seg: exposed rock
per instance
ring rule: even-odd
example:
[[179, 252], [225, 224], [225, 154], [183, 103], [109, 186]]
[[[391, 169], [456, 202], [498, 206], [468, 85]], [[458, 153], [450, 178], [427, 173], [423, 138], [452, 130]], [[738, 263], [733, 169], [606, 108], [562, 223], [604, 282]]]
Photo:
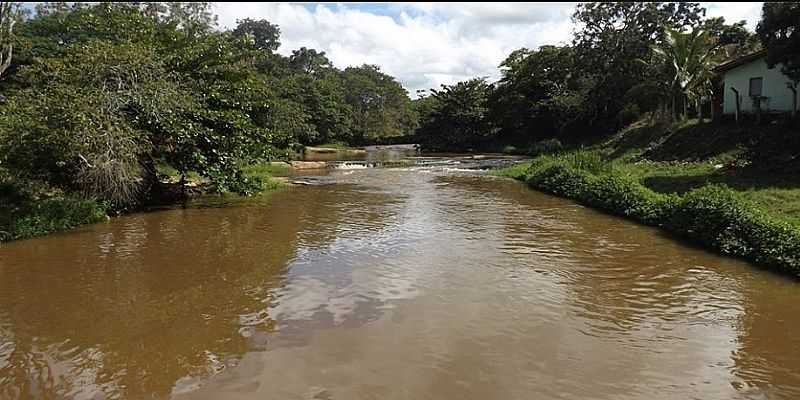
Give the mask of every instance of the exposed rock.
[[291, 164], [292, 167], [299, 170], [312, 169], [327, 169], [327, 163], [319, 161], [292, 161]]
[[292, 166], [290, 163], [282, 161], [275, 161], [268, 163], [272, 166], [278, 167], [282, 167], [291, 168]]

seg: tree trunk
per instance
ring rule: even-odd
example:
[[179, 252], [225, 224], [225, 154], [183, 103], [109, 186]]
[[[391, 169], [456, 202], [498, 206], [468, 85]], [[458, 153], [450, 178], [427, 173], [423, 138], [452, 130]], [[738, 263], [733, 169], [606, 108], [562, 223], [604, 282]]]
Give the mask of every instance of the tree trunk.
[[701, 124], [703, 122], [703, 118], [702, 107], [701, 97], [698, 97], [696, 103], [697, 111], [698, 115], [698, 119]]
[[676, 103], [676, 97], [674, 93], [672, 96], [671, 113], [673, 121], [677, 120], [678, 118]]
[[683, 101], [683, 120], [687, 120], [688, 118], [688, 105], [689, 101], [688, 96], [686, 96], [684, 95], [682, 99]]
[[16, 22], [17, 14], [15, 5], [11, 2], [0, 2], [0, 28], [0, 43], [4, 43], [2, 49], [0, 49], [0, 77], [11, 65], [13, 49], [13, 28]]
[[710, 113], [711, 123], [716, 122], [717, 117], [715, 107], [716, 109], [716, 104], [715, 100], [716, 96], [712, 95], [710, 101], [711, 99], [710, 105], [711, 105], [710, 109]]
[[740, 110], [740, 105], [739, 94], [738, 90], [731, 86], [731, 90], [734, 92], [735, 96], [735, 120], [738, 126], [739, 122]]

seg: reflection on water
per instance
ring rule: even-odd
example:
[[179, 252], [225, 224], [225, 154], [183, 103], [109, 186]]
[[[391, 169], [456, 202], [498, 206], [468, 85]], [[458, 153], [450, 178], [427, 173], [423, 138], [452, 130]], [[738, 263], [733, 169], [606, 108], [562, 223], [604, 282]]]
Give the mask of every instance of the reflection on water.
[[569, 202], [533, 192], [517, 183], [442, 166], [332, 171], [334, 185], [297, 187], [255, 199], [207, 199], [194, 207], [127, 216], [72, 232], [0, 246], [0, 398], [47, 398], [440, 399], [444, 398], [565, 399], [712, 399], [797, 398], [800, 394], [800, 339], [791, 333], [799, 329], [800, 295], [797, 284], [731, 259], [717, 257], [662, 236], [658, 231], [605, 216]]

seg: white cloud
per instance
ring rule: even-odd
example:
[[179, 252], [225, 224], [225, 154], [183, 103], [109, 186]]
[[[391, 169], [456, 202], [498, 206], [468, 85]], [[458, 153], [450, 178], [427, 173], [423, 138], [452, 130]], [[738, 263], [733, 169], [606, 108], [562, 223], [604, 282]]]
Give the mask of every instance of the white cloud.
[[[236, 25], [235, 21], [242, 18], [265, 19], [280, 26], [282, 44], [278, 51], [285, 55], [302, 46], [323, 50], [339, 69], [366, 63], [380, 65], [383, 71], [396, 77], [414, 97], [416, 89], [438, 88], [440, 84], [448, 84], [476, 76], [487, 76], [495, 80], [499, 74], [497, 66], [512, 51], [521, 47], [535, 48], [544, 44], [566, 44], [571, 40], [573, 28], [570, 17], [574, 9], [574, 3], [395, 3], [383, 5], [333, 4], [306, 5], [283, 3], [217, 3], [215, 7], [221, 26], [231, 28]], [[729, 22], [747, 19], [752, 30], [760, 17], [761, 3], [705, 3], [709, 16], [725, 16]]]
[[725, 17], [726, 23], [734, 23], [743, 20], [747, 21], [747, 26], [751, 31], [755, 31], [756, 25], [760, 21], [763, 2], [708, 2], [700, 4], [707, 9], [707, 17]]

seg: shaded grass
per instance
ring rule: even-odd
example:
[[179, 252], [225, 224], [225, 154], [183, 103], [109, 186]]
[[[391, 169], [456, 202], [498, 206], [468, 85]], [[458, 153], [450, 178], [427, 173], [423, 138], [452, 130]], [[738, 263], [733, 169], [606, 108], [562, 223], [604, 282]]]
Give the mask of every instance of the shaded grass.
[[575, 200], [586, 205], [648, 225], [657, 226], [680, 236], [718, 251], [723, 254], [738, 256], [785, 273], [800, 277], [800, 228], [784, 219], [764, 212], [761, 207], [748, 201], [738, 192], [722, 184], [708, 184], [690, 190], [682, 194], [657, 192], [644, 185], [634, 174], [628, 174], [611, 159], [605, 168], [598, 168], [594, 163], [595, 159], [603, 156], [598, 152], [593, 155], [586, 150], [552, 156], [542, 156], [532, 160], [524, 174], [520, 174], [522, 166], [512, 167], [496, 174], [517, 177], [535, 189]]
[[92, 200], [64, 196], [66, 197], [55, 197], [37, 201], [21, 203], [12, 208], [0, 209], [0, 242], [5, 241], [24, 239], [40, 236], [55, 232], [67, 230], [81, 225], [99, 222], [107, 219], [107, 207]]
[[343, 142], [329, 142], [331, 143], [326, 143], [309, 147], [313, 148], [324, 149], [350, 150], [360, 150], [363, 148], [349, 146], [349, 145]]
[[529, 162], [494, 171], [494, 175], [511, 177], [525, 182], [535, 189], [576, 200], [586, 205], [649, 225], [657, 226], [725, 254], [736, 255], [789, 274], [800, 276], [800, 138], [800, 133], [777, 126], [751, 128], [729, 127], [688, 121], [674, 126], [651, 126], [639, 124], [591, 147], [559, 154], [538, 156]]
[[[108, 205], [50, 188], [32, 188], [29, 184], [23, 187], [17, 186], [10, 177], [0, 172], [0, 242], [25, 239], [71, 229], [78, 226], [107, 220], [110, 212], [119, 213]], [[273, 174], [288, 172], [292, 167], [263, 162], [243, 167], [243, 174], [255, 188], [257, 193], [265, 193], [285, 186], [285, 183], [273, 178]], [[180, 179], [178, 171], [163, 163], [157, 166], [158, 172], [167, 183], [173, 184]], [[207, 183], [207, 179], [194, 172], [190, 172], [187, 177], [188, 183], [200, 185]]]

